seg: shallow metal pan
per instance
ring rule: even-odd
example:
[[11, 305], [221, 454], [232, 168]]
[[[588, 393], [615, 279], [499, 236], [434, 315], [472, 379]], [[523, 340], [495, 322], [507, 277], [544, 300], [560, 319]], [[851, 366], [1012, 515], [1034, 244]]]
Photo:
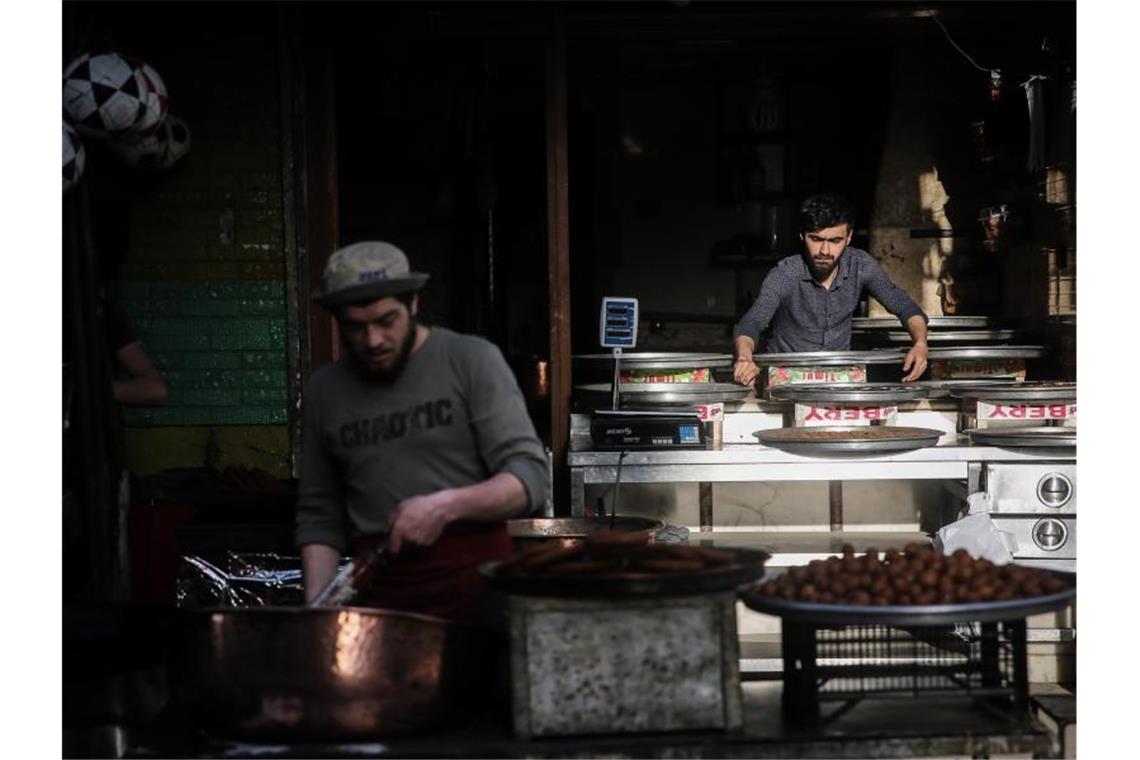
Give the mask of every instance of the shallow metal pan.
[[[993, 324], [993, 317], [974, 315], [957, 315], [953, 316], [937, 316], [929, 317], [927, 325], [929, 330], [944, 329], [991, 328]], [[899, 330], [901, 326], [899, 320], [894, 317], [857, 317], [852, 319], [853, 330]]]
[[1040, 426], [1038, 427], [1021, 427], [970, 429], [964, 431], [975, 444], [1003, 447], [1075, 447], [1077, 443], [1077, 432], [1075, 428], [1065, 427]]
[[734, 554], [734, 562], [725, 566], [696, 572], [682, 573], [623, 573], [580, 575], [498, 575], [499, 562], [489, 562], [480, 566], [480, 571], [492, 586], [505, 593], [527, 596], [570, 598], [648, 598], [666, 596], [683, 596], [732, 590], [756, 580], [764, 575], [764, 565], [771, 555], [767, 552], [754, 549], [733, 548], [724, 550]]
[[890, 364], [901, 363], [905, 357], [905, 350], [891, 348], [885, 349], [858, 351], [827, 351], [754, 354], [753, 359], [758, 366], [836, 366], [870, 364]]
[[[807, 432], [864, 432], [868, 430], [867, 426], [836, 425], [800, 428], [781, 428], [757, 431], [753, 434], [762, 444], [792, 453], [811, 456], [816, 455], [893, 453], [936, 445], [944, 432], [936, 429], [911, 427], [890, 427], [896, 437], [885, 438], [817, 439], [806, 437]], [[905, 431], [906, 437], [898, 436]]]
[[[939, 331], [934, 330], [930, 331], [927, 336], [928, 343], [1009, 341], [1023, 336], [1023, 331], [1008, 329], [984, 329], [974, 330], [957, 329], [953, 330]], [[913, 340], [908, 332], [899, 330], [887, 332], [882, 338], [892, 343], [909, 343]]]
[[786, 599], [768, 594], [760, 594], [753, 585], [740, 591], [740, 598], [747, 607], [755, 611], [805, 623], [845, 625], [856, 624], [904, 625], [942, 625], [960, 622], [989, 622], [1013, 620], [1062, 608], [1076, 599], [1076, 573], [1050, 572], [1070, 584], [1069, 588], [1055, 593], [1006, 601], [935, 605], [885, 606], [868, 606], [814, 603]]
[[[749, 386], [744, 386], [734, 383], [709, 383], [624, 383], [619, 386], [619, 401], [624, 404], [639, 405], [690, 405], [731, 402], [745, 399], [752, 390]], [[612, 400], [612, 385], [608, 383], [575, 385], [575, 391], [591, 396]]]
[[955, 359], [966, 360], [1031, 359], [1044, 357], [1047, 353], [1044, 346], [1020, 345], [1011, 346], [1004, 345], [1000, 346], [971, 346], [949, 347], [931, 347], [928, 353], [929, 360], [942, 359]]
[[[733, 358], [732, 354], [707, 353], [660, 352], [636, 352], [621, 354], [621, 368], [630, 370], [651, 369], [676, 369], [680, 370], [696, 368], [725, 368], [733, 366]], [[598, 364], [602, 363], [612, 366], [615, 357], [609, 353], [573, 355], [572, 360], [577, 362]]]
[[1039, 382], [1027, 381], [1012, 385], [954, 389], [952, 395], [958, 398], [988, 401], [1076, 401], [1076, 382]]
[[769, 387], [769, 394], [773, 399], [809, 403], [893, 403], [924, 398], [929, 395], [929, 390], [925, 387], [908, 384], [826, 383], [794, 383]]

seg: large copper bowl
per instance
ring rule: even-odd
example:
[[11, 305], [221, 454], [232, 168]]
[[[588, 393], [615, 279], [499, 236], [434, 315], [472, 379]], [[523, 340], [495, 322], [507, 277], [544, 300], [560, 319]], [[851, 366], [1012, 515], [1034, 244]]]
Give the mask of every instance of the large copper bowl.
[[486, 689], [493, 676], [495, 642], [489, 632], [423, 615], [365, 608], [264, 607], [237, 609], [209, 609], [189, 615], [179, 667], [181, 697], [202, 727], [217, 735], [264, 739], [359, 738], [406, 734], [431, 727], [469, 712], [473, 694]]

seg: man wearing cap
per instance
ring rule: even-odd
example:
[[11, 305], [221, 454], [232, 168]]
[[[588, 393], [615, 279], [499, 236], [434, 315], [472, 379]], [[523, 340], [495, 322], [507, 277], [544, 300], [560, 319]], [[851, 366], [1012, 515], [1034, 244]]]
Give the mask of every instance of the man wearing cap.
[[419, 612], [449, 619], [472, 619], [478, 612], [483, 587], [477, 565], [511, 555], [511, 541], [504, 521], [542, 506], [548, 489], [547, 459], [526, 409], [518, 384], [498, 348], [485, 339], [417, 323], [418, 294], [429, 275], [410, 271], [405, 253], [387, 242], [362, 242], [340, 249], [330, 257], [314, 299], [336, 318], [344, 351], [340, 359], [314, 372], [305, 389], [296, 540], [301, 549], [306, 601], [311, 600], [334, 576], [342, 554], [378, 545], [384, 549], [384, 569], [367, 602], [375, 606]]

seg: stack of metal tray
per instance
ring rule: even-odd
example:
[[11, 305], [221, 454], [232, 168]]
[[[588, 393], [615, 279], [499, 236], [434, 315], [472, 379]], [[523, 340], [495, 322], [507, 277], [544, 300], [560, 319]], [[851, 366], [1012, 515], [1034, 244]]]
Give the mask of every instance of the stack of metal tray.
[[902, 349], [889, 348], [861, 351], [827, 351], [754, 354], [753, 358], [758, 366], [784, 366], [791, 367], [814, 366], [844, 366], [870, 364], [892, 364], [901, 363], [907, 353]]
[[[619, 385], [619, 403], [624, 407], [693, 406], [701, 404], [726, 403], [741, 401], [751, 393], [752, 388], [732, 383], [706, 383], [624, 383]], [[587, 399], [601, 403], [610, 403], [612, 399], [612, 383], [593, 383], [574, 386], [576, 391]]]
[[772, 399], [814, 404], [890, 404], [924, 398], [930, 394], [928, 389], [918, 385], [899, 383], [793, 383], [788, 385], [771, 386], [768, 391]]
[[[680, 370], [698, 368], [723, 369], [732, 367], [733, 355], [726, 353], [660, 352], [635, 352], [621, 354], [620, 361], [622, 369], [637, 370]], [[574, 362], [589, 365], [599, 365], [612, 366], [615, 355], [608, 353], [577, 354], [572, 357]]]
[[958, 398], [973, 400], [997, 401], [1044, 402], [1076, 401], [1076, 383], [1065, 381], [1026, 381], [1009, 385], [993, 385], [959, 388], [953, 390], [952, 395]]
[[1070, 427], [1042, 426], [1026, 426], [1024, 427], [1001, 427], [978, 429], [968, 429], [964, 431], [975, 444], [1006, 448], [1039, 447], [1076, 447], [1077, 437], [1076, 428]]

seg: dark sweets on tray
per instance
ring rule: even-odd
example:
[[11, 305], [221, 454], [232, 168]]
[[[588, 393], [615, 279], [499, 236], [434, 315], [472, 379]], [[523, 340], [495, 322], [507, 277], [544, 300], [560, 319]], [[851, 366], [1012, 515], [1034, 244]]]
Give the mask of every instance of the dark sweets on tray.
[[1012, 564], [998, 565], [985, 559], [974, 559], [964, 548], [946, 556], [929, 546], [913, 543], [907, 545], [903, 551], [889, 550], [881, 555], [872, 547], [861, 557], [856, 557], [854, 548], [846, 543], [842, 548], [843, 556], [813, 561], [806, 566], [791, 567], [782, 575], [759, 585], [758, 592], [801, 602], [871, 606], [921, 606], [1005, 601], [1060, 592], [1069, 587], [1065, 581], [1046, 571]]

